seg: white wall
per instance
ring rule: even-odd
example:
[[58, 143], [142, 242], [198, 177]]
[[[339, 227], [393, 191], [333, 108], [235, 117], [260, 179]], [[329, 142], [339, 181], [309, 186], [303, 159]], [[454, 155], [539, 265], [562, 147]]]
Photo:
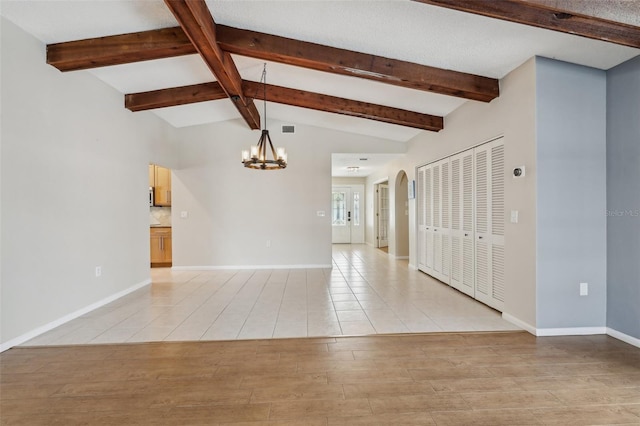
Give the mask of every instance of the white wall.
[[[123, 96], [85, 72], [62, 73], [45, 63], [45, 45], [3, 18], [1, 28], [2, 76], [1, 173], [1, 245], [1, 339], [3, 348], [48, 325], [149, 279], [149, 257], [148, 163], [152, 160], [170, 163], [169, 127], [151, 114], [135, 115], [123, 108]], [[102, 266], [102, 277], [95, 278], [95, 266]]]
[[[331, 226], [330, 221], [331, 153], [367, 152], [376, 153], [383, 152], [400, 153], [405, 151], [406, 144], [298, 124], [294, 135], [273, 131], [271, 137], [276, 146], [284, 146], [288, 153], [289, 165], [285, 170], [265, 171], [245, 169], [240, 162], [240, 152], [258, 141], [259, 133], [250, 131], [242, 121], [179, 129], [177, 133], [182, 157], [182, 165], [174, 170], [172, 210], [174, 267], [242, 267], [331, 266]], [[280, 129], [282, 123], [269, 121], [269, 129]], [[188, 212], [188, 219], [179, 218], [181, 210]], [[317, 216], [317, 211], [325, 211], [324, 217]]]
[[[505, 231], [506, 275], [507, 289], [504, 312], [532, 326], [536, 324], [535, 225], [536, 204], [535, 169], [535, 136], [535, 60], [531, 59], [501, 80], [501, 96], [490, 103], [469, 101], [445, 118], [445, 129], [439, 132], [423, 132], [410, 141], [406, 156], [390, 163], [377, 173], [368, 177], [368, 191], [374, 182], [389, 176], [390, 191], [395, 191], [395, 178], [399, 170], [405, 170], [410, 181], [415, 179], [416, 167], [443, 158], [504, 134], [506, 168], [511, 168], [517, 165], [526, 165], [527, 178], [516, 180], [509, 178], [505, 180], [506, 211], [519, 210], [520, 219], [518, 224], [507, 223]], [[409, 221], [410, 233], [410, 265], [417, 266], [416, 215], [415, 200], [409, 200], [410, 214]], [[395, 228], [390, 230], [390, 242], [395, 240]], [[389, 252], [395, 253], [395, 247], [390, 245]], [[390, 194], [391, 200], [395, 199], [394, 194]]]

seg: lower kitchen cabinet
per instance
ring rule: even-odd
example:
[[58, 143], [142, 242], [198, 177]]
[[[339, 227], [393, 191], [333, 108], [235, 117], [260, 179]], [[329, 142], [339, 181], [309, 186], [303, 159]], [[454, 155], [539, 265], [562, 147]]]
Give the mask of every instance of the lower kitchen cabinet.
[[150, 259], [151, 267], [164, 267], [172, 265], [172, 242], [171, 227], [150, 227]]

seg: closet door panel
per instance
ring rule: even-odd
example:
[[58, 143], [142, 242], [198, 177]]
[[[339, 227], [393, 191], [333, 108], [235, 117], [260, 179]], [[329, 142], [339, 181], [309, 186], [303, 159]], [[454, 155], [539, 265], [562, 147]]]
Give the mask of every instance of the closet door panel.
[[462, 213], [461, 168], [461, 159], [460, 154], [452, 157], [450, 161], [451, 181], [451, 186], [450, 231], [451, 253], [450, 276], [450, 285], [461, 291], [462, 281]]
[[470, 150], [450, 157], [450, 232], [449, 230], [451, 249], [450, 282], [453, 287], [466, 294], [474, 297], [473, 244], [473, 170], [472, 166], [473, 152]]
[[425, 245], [425, 272], [426, 272], [432, 275], [434, 271], [434, 231], [433, 202], [433, 174], [432, 165], [427, 165], [425, 168]]
[[440, 161], [440, 226], [438, 230], [441, 241], [440, 262], [439, 279], [445, 283], [450, 284], [451, 255], [451, 237], [450, 233], [451, 211], [451, 184], [450, 159], [448, 158]]
[[502, 139], [498, 139], [475, 149], [475, 208], [476, 242], [475, 246], [476, 298], [486, 304], [501, 311], [504, 306], [505, 283], [504, 278], [504, 184], [504, 147]]
[[475, 197], [474, 190], [474, 159], [473, 150], [469, 150], [461, 154], [461, 161], [462, 165], [461, 176], [461, 198], [462, 252], [462, 291], [470, 296], [475, 297], [475, 256], [474, 245], [475, 241], [474, 218], [474, 201]]
[[436, 162], [432, 168], [432, 182], [433, 194], [432, 198], [433, 218], [433, 252], [434, 256], [433, 271], [436, 278], [440, 279], [442, 268], [442, 247], [441, 224], [441, 201], [441, 162]]
[[491, 241], [492, 245], [491, 249], [492, 287], [491, 292], [492, 306], [499, 310], [504, 309], [505, 282], [504, 279], [504, 243], [505, 221], [505, 193], [504, 189], [505, 179], [504, 148], [503, 140], [498, 140], [492, 144], [491, 149]]
[[475, 297], [484, 303], [489, 304], [491, 300], [491, 251], [490, 238], [490, 183], [489, 179], [490, 175], [490, 165], [489, 160], [490, 152], [487, 146], [483, 146], [474, 149], [475, 171], [475, 263], [476, 280]]
[[425, 181], [426, 167], [423, 166], [418, 169], [417, 178], [417, 204], [418, 240], [418, 269], [424, 271], [426, 268], [426, 195]]

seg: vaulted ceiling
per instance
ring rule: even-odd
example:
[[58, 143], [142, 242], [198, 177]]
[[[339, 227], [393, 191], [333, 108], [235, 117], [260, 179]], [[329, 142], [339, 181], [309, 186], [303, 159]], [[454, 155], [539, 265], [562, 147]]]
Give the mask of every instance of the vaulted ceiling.
[[500, 94], [498, 80], [535, 54], [606, 70], [640, 54], [640, 5], [637, 1], [563, 0], [514, 0], [268, 1], [155, 0], [139, 1], [1, 1], [1, 14], [47, 44], [47, 62], [64, 72], [90, 72], [123, 94], [123, 103], [129, 110], [156, 114], [175, 127], [180, 127], [242, 118], [251, 129], [261, 127], [262, 88], [258, 83], [266, 61], [268, 118], [292, 124], [309, 124], [405, 142], [421, 131], [439, 131], [446, 123], [442, 119], [465, 102], [489, 102]]

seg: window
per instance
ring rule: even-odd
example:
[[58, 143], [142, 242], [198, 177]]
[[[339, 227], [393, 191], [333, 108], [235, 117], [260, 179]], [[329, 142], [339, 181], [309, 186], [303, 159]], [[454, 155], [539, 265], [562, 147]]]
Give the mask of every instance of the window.
[[359, 192], [354, 192], [353, 199], [353, 226], [360, 226], [360, 196]]
[[346, 196], [345, 192], [332, 192], [332, 226], [346, 226]]

